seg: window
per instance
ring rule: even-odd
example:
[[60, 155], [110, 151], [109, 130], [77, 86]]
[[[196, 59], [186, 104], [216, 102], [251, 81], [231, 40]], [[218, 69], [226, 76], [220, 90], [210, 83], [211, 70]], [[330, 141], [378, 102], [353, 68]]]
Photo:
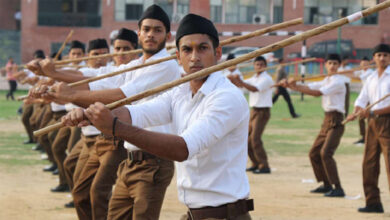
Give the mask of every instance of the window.
[[213, 22], [231, 24], [243, 23], [244, 24], [251, 24], [280, 23], [283, 19], [283, 0], [210, 0], [210, 17]]
[[38, 25], [45, 26], [66, 26], [89, 27], [101, 27], [101, 0], [38, 0]]
[[153, 4], [157, 4], [167, 13], [169, 17], [172, 22], [179, 22], [184, 15], [188, 14], [189, 10], [189, 0], [130, 0], [115, 0], [115, 19], [118, 21], [133, 20], [135, 21], [139, 19], [146, 8]]
[[[338, 19], [349, 15], [353, 13], [367, 8], [377, 4], [379, 0], [330, 0], [326, 1], [314, 0], [304, 0], [304, 19], [306, 24], [325, 24]], [[378, 15], [376, 13], [359, 20], [352, 23], [352, 25], [360, 25], [377, 24], [378, 20]]]

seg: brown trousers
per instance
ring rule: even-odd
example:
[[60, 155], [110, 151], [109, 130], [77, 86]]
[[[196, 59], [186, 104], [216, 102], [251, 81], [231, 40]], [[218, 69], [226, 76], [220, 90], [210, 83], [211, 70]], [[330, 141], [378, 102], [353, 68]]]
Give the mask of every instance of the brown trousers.
[[270, 108], [252, 108], [250, 115], [249, 129], [248, 146], [248, 154], [252, 163], [252, 167], [258, 167], [259, 169], [264, 168], [269, 168], [267, 155], [263, 145], [262, 139], [261, 138], [264, 131], [266, 125], [270, 118]]
[[[49, 137], [53, 135], [54, 135], [54, 140], [55, 141], [51, 142], [51, 146], [53, 154], [59, 173], [59, 184], [62, 185], [68, 184], [67, 183], [63, 164], [66, 157], [66, 152], [67, 146], [71, 131], [71, 127], [62, 127], [57, 131], [51, 132], [49, 133]], [[48, 139], [51, 140], [51, 138]]]
[[113, 138], [105, 138], [101, 136], [98, 136], [94, 145], [93, 145], [88, 158], [78, 178], [74, 183], [74, 187], [72, 193], [76, 209], [79, 219], [83, 220], [86, 219], [107, 219], [108, 204], [112, 191], [112, 187], [115, 182], [117, 177], [116, 173], [119, 165], [123, 160], [127, 158], [127, 153], [122, 144], [120, 145], [113, 145]]
[[359, 125], [360, 135], [363, 136], [361, 137], [365, 139], [366, 127], [365, 119], [359, 119]]
[[[39, 142], [45, 150], [48, 156], [49, 161], [55, 163], [55, 161], [51, 146], [54, 141], [56, 136], [58, 132], [58, 130], [54, 130], [56, 131], [51, 132], [48, 134], [41, 135], [38, 139]], [[46, 109], [42, 119], [41, 127], [48, 126], [54, 124], [59, 121], [62, 116], [67, 112], [65, 111], [57, 112], [53, 112], [49, 109]], [[47, 120], [51, 117], [50, 121]], [[45, 122], [48, 121], [48, 123]]]
[[34, 105], [32, 104], [23, 104], [23, 108], [22, 115], [21, 119], [24, 126], [26, 130], [27, 134], [29, 138], [29, 140], [35, 140], [34, 136], [33, 135], [33, 131], [32, 127], [30, 123], [30, 119], [33, 114], [34, 109]]
[[80, 140], [76, 143], [70, 151], [66, 158], [64, 162], [64, 166], [65, 174], [68, 184], [71, 190], [72, 190], [74, 186], [74, 182], [78, 179], [79, 175], [87, 160], [89, 156], [89, 149], [94, 145], [97, 136], [86, 136], [82, 135]]
[[389, 186], [390, 186], [390, 115], [386, 115], [375, 118], [370, 117], [368, 120], [368, 124], [367, 133], [365, 141], [365, 148], [363, 162], [363, 184], [366, 200], [366, 204], [369, 205], [373, 204], [380, 203], [380, 192], [378, 186], [378, 181], [380, 170], [380, 156], [381, 152], [383, 153], [387, 174]]
[[39, 129], [42, 121], [42, 118], [45, 113], [47, 109], [46, 105], [44, 104], [33, 104], [33, 112], [30, 118], [29, 119], [29, 123], [32, 128], [33, 132], [34, 131]]
[[312, 147], [309, 153], [309, 157], [314, 171], [314, 173], [318, 182], [323, 181], [327, 183], [334, 184], [339, 184], [340, 182], [338, 174], [336, 162], [333, 157], [334, 154], [340, 142], [342, 136], [344, 132], [344, 126], [341, 124], [345, 116], [341, 113], [335, 111], [325, 113], [325, 117], [320, 131], [312, 146]]
[[149, 219], [159, 219], [160, 212], [166, 190], [172, 179], [174, 172], [174, 165], [172, 161], [170, 161], [158, 158], [153, 158], [138, 162], [134, 162], [128, 159], [121, 163], [118, 170], [118, 176], [112, 196], [109, 203], [108, 220], [130, 219], [134, 220]]

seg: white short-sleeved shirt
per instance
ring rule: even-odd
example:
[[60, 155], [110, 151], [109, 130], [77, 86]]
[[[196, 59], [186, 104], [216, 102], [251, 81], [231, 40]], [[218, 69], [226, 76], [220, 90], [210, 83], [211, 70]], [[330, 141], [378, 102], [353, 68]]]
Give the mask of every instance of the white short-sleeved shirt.
[[345, 80], [344, 76], [336, 74], [329, 76], [325, 77], [322, 81], [310, 83], [308, 85], [309, 88], [313, 90], [319, 90], [322, 94], [322, 107], [326, 113], [327, 112], [336, 111], [345, 114], [345, 103], [346, 91]]
[[[373, 103], [377, 101], [386, 95], [390, 93], [390, 66], [387, 66], [380, 78], [376, 69], [368, 78], [355, 102], [355, 106], [358, 106], [362, 108], [366, 107], [368, 103]], [[387, 98], [372, 107], [372, 111], [373, 110], [381, 109], [390, 106], [390, 98]]]
[[223, 75], [227, 77], [227, 76], [232, 75], [239, 75], [241, 80], [243, 80], [243, 76], [239, 69], [237, 67], [232, 73], [230, 70], [226, 69], [225, 68], [222, 72]]
[[189, 154], [186, 161], [176, 163], [177, 173], [177, 181], [179, 200], [190, 208], [197, 208], [209, 206], [214, 207], [249, 197], [249, 185], [245, 170], [247, 159], [247, 145], [249, 117], [249, 110], [246, 99], [240, 91], [225, 77], [219, 71], [210, 75], [196, 94], [192, 95], [189, 83], [181, 85], [147, 102], [137, 105], [126, 106], [129, 110], [134, 125], [140, 127], [155, 126], [172, 122], [174, 133], [181, 136], [186, 143]]
[[355, 70], [354, 75], [360, 78], [362, 82], [362, 86], [363, 85], [366, 83], [367, 79], [374, 71], [375, 70], [369, 69], [365, 70], [362, 70], [356, 71]]
[[258, 91], [255, 92], [249, 91], [249, 106], [251, 107], [264, 108], [268, 107], [272, 107], [272, 86], [274, 83], [271, 76], [265, 71], [261, 73], [253, 75], [252, 77], [244, 81], [247, 83], [257, 88]]

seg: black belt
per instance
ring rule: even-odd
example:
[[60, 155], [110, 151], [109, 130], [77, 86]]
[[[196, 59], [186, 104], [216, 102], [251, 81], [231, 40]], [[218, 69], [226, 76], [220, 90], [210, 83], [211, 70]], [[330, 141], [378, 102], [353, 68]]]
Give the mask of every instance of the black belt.
[[153, 155], [143, 151], [137, 150], [136, 151], [132, 151], [128, 152], [128, 159], [134, 162], [139, 162], [149, 159], [154, 159], [157, 157]]
[[195, 209], [191, 209], [189, 210], [187, 215], [188, 215], [189, 220], [198, 220], [210, 218], [224, 219], [237, 217], [238, 216], [243, 215], [250, 211], [254, 210], [254, 208], [253, 199], [242, 199], [244, 200], [239, 200], [233, 203], [230, 203], [216, 207], [208, 207]]

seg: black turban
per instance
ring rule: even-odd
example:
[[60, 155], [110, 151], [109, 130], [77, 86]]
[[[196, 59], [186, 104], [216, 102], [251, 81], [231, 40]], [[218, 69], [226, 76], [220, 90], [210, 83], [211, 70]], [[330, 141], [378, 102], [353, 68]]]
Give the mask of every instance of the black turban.
[[141, 27], [141, 24], [144, 19], [153, 19], [161, 21], [164, 25], [167, 33], [170, 32], [170, 21], [168, 16], [162, 8], [155, 4], [153, 4], [145, 10], [140, 19], [139, 18], [138, 26]]
[[74, 48], [77, 48], [82, 49], [82, 50], [85, 54], [85, 47], [83, 43], [79, 41], [75, 40], [73, 41], [72, 41], [70, 46], [70, 50]]
[[44, 50], [36, 50], [34, 53], [34, 58], [38, 58], [45, 59], [45, 55], [43, 51]]
[[96, 39], [89, 41], [88, 48], [88, 52], [92, 51], [91, 50], [107, 48], [107, 49], [109, 48], [106, 40], [105, 39], [101, 39], [99, 38], [97, 39]]
[[115, 40], [120, 39], [120, 40], [124, 40], [128, 41], [134, 45], [134, 48], [137, 48], [138, 46], [138, 35], [133, 31], [125, 28], [121, 28], [118, 33], [118, 34], [115, 38]]
[[326, 60], [326, 61], [331, 60], [336, 60], [340, 63], [341, 63], [341, 59], [339, 54], [333, 53], [331, 53], [327, 55]]
[[373, 50], [373, 54], [380, 52], [390, 53], [390, 46], [387, 44], [380, 44], [376, 46]]
[[230, 60], [235, 58], [235, 55], [231, 53], [229, 53], [226, 59], [226, 60]]
[[187, 14], [180, 22], [178, 29], [176, 33], [176, 46], [178, 47], [179, 40], [184, 36], [186, 35], [197, 34], [206, 34], [215, 39], [217, 46], [219, 45], [219, 41], [218, 32], [215, 27], [211, 21], [201, 16], [193, 14]]

